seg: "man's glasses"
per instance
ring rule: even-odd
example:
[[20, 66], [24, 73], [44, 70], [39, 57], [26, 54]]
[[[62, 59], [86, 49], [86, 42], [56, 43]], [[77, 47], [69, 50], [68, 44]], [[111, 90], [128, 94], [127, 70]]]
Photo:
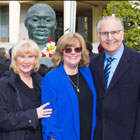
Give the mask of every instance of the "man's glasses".
[[113, 30], [115, 31], [105, 32], [100, 32], [98, 33], [102, 36], [100, 37], [105, 37], [105, 38], [109, 36], [110, 33], [113, 37], [117, 37], [119, 34], [121, 30]]
[[66, 53], [71, 53], [73, 49], [76, 53], [80, 53], [82, 51], [82, 47], [73, 48], [71, 47], [67, 47], [64, 49]]

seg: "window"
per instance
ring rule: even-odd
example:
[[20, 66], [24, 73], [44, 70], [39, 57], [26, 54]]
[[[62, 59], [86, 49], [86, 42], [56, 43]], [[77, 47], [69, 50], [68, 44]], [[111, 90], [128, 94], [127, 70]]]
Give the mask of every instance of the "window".
[[9, 40], [9, 17], [8, 12], [9, 14], [9, 7], [7, 6], [0, 6], [0, 42], [8, 42]]

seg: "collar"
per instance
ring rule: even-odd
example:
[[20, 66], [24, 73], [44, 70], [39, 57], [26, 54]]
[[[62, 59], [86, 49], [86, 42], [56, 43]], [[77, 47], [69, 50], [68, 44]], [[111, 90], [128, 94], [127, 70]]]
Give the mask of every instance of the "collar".
[[106, 59], [110, 57], [120, 60], [121, 57], [124, 51], [124, 45], [122, 44], [119, 50], [112, 56], [109, 55], [105, 52], [104, 51], [105, 55], [105, 61], [108, 60]]

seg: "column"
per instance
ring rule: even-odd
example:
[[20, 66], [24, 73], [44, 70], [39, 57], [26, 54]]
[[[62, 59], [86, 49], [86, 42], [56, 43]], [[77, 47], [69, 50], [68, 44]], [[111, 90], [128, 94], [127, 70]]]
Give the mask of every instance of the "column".
[[12, 43], [17, 43], [19, 40], [19, 31], [20, 17], [20, 3], [17, 1], [9, 1], [9, 42]]
[[70, 32], [75, 32], [75, 28], [76, 18], [76, 1], [72, 0], [74, 1], [64, 1], [64, 34]]

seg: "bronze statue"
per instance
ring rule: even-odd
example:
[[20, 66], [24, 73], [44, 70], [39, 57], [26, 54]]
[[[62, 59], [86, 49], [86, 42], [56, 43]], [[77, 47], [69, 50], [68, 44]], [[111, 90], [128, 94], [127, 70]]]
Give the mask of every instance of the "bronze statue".
[[[48, 38], [52, 38], [55, 43], [55, 32], [57, 24], [56, 21], [56, 15], [54, 10], [47, 4], [45, 4], [39, 3], [34, 5], [30, 8], [29, 9], [27, 13], [26, 18], [24, 22], [25, 26], [28, 31], [28, 35], [30, 39], [34, 40], [38, 45], [40, 49], [41, 52], [45, 46], [46, 48], [46, 44], [48, 40]], [[40, 61], [40, 64], [44, 64], [48, 66], [48, 67], [52, 67], [53, 66], [52, 63], [51, 58], [42, 57]]]
[[56, 23], [56, 16], [55, 12], [49, 5], [45, 4], [43, 4], [39, 3], [34, 5], [28, 10], [24, 24], [28, 31], [29, 38], [35, 41], [39, 46], [40, 50], [42, 50], [46, 45], [48, 38], [52, 38], [54, 42], [55, 40], [55, 35], [54, 35], [57, 24]]

